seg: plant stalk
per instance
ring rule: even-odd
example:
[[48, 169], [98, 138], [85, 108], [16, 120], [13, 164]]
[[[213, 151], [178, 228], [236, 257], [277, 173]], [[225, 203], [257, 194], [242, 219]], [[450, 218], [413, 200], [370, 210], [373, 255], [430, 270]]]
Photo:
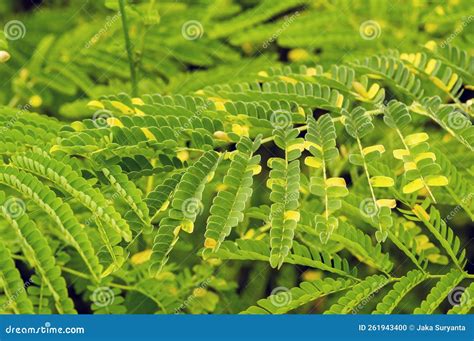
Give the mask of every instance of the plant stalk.
[[132, 46], [129, 35], [128, 26], [125, 9], [125, 0], [118, 0], [124, 34], [125, 45], [128, 57], [129, 64], [130, 68], [130, 73], [132, 89], [131, 88], [132, 96], [135, 97], [138, 95], [137, 86], [137, 78], [134, 58]]

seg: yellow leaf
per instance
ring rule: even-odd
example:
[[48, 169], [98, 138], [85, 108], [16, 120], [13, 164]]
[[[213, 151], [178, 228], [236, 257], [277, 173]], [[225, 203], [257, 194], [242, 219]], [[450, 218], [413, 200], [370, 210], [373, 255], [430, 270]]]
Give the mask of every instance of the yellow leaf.
[[260, 71], [259, 73], [258, 71], [258, 76], [267, 78], [268, 77], [269, 77], [268, 73], [265, 71]]
[[371, 146], [363, 148], [363, 152], [362, 150], [364, 156], [373, 152], [377, 151], [382, 154], [383, 153], [385, 152], [385, 149], [383, 145], [374, 145], [372, 146]]
[[189, 158], [189, 152], [185, 150], [182, 150], [177, 152], [177, 158], [181, 161], [183, 162], [188, 160]]
[[404, 171], [407, 172], [411, 170], [416, 170], [417, 168], [416, 163], [412, 162], [405, 162], [404, 165]]
[[49, 152], [51, 153], [55, 153], [53, 152], [59, 151], [61, 150], [61, 146], [59, 145], [54, 145], [50, 148]]
[[124, 114], [129, 114], [127, 115], [134, 114], [134, 110], [129, 107], [126, 105], [120, 102], [116, 101], [111, 101], [112, 106], [114, 107]]
[[380, 88], [380, 87], [377, 83], [373, 83], [368, 92], [367, 96], [369, 99], [373, 99], [377, 94]]
[[42, 98], [38, 95], [34, 95], [29, 98], [29, 103], [31, 106], [36, 108], [41, 106], [43, 102]]
[[313, 168], [320, 168], [322, 164], [321, 160], [315, 157], [311, 157], [310, 155], [310, 157], [306, 157], [304, 162], [305, 164], [306, 165]]
[[302, 274], [302, 279], [305, 281], [314, 281], [318, 280], [322, 278], [322, 271], [308, 270]]
[[249, 135], [249, 127], [247, 126], [237, 124], [233, 124], [232, 127], [232, 132], [240, 136], [244, 136], [248, 137]]
[[394, 158], [401, 160], [403, 160], [403, 157], [406, 156], [410, 155], [410, 154], [409, 150], [405, 149], [395, 149], [397, 150], [393, 150], [393, 154]]
[[132, 98], [132, 103], [135, 105], [143, 105], [145, 104], [141, 98], [139, 98], [135, 97], [137, 98]]
[[425, 152], [417, 155], [415, 159], [415, 163], [417, 163], [422, 160], [430, 158], [431, 159], [434, 161], [436, 160], [436, 155], [434, 153], [430, 152]]
[[352, 86], [357, 93], [363, 97], [366, 98], [368, 97], [368, 94], [365, 88], [360, 82], [354, 81], [352, 82]]
[[428, 134], [424, 133], [414, 133], [416, 134], [412, 134], [405, 137], [405, 143], [410, 146], [416, 145], [428, 140], [429, 138]]
[[161, 212], [165, 211], [169, 206], [170, 202], [169, 200], [166, 200], [162, 205], [159, 210]]
[[246, 232], [242, 238], [243, 239], [253, 239], [253, 238], [255, 235], [255, 229], [252, 228], [250, 229]]
[[336, 101], [335, 106], [339, 108], [342, 108], [343, 103], [344, 99], [344, 96], [342, 94], [338, 94], [337, 100]]
[[288, 55], [288, 59], [291, 61], [303, 61], [309, 58], [309, 54], [305, 49], [297, 48], [289, 51]]
[[217, 111], [226, 111], [225, 107], [225, 103], [221, 102], [215, 102], [215, 106]]
[[317, 70], [315, 68], [311, 67], [306, 70], [306, 75], [309, 76], [316, 76], [317, 74]]
[[334, 177], [326, 179], [326, 187], [346, 187], [346, 183], [344, 178], [338, 177]]
[[[161, 272], [156, 275], [155, 278], [162, 281], [169, 280], [174, 280], [175, 276], [176, 277], [172, 272], [167, 271], [165, 272]], [[173, 289], [175, 289], [174, 287]]]
[[288, 220], [299, 221], [300, 217], [300, 213], [298, 211], [294, 211], [290, 210], [284, 212], [284, 221]]
[[306, 115], [306, 114], [303, 108], [299, 106], [298, 105], [298, 110], [297, 108], [298, 114], [299, 114], [303, 116], [304, 118]]
[[150, 259], [152, 252], [152, 251], [153, 250], [149, 249], [135, 254], [131, 257], [131, 263], [134, 265], [139, 265], [144, 263]]
[[442, 80], [441, 80], [437, 77], [433, 77], [433, 75], [430, 79], [437, 87], [447, 92], [449, 92], [449, 90], [445, 84], [444, 84]]
[[145, 113], [139, 109], [137, 108], [134, 109], [136, 115], [139, 116], [145, 116]]
[[376, 201], [377, 206], [380, 207], [387, 207], [391, 208], [391, 209], [396, 207], [396, 201], [393, 199], [380, 199]]
[[218, 139], [221, 140], [228, 142], [230, 142], [231, 141], [227, 134], [228, 133], [226, 133], [222, 131], [218, 131], [214, 132], [213, 136]]
[[421, 52], [420, 54], [419, 52], [415, 54], [415, 58], [413, 62], [413, 64], [417, 67], [418, 67], [421, 61], [421, 56], [422, 58]]
[[99, 101], [95, 100], [93, 100], [87, 103], [88, 108], [89, 107], [99, 109], [104, 109], [104, 105]]
[[416, 203], [412, 211], [416, 214], [418, 218], [423, 219], [429, 221], [430, 219], [430, 217], [428, 213], [423, 207]]
[[224, 191], [228, 189], [228, 186], [226, 184], [222, 183], [221, 183], [217, 185], [216, 188], [217, 191]]
[[436, 187], [439, 186], [444, 186], [448, 185], [449, 182], [447, 177], [440, 175], [430, 175], [425, 178], [425, 180], [427, 185]]
[[432, 40], [431, 40], [427, 42], [424, 46], [428, 49], [432, 51], [436, 50], [437, 46], [436, 42]]
[[250, 168], [252, 171], [253, 175], [257, 175], [261, 173], [262, 168], [261, 166], [257, 164], [258, 165], [252, 165], [252, 167]]
[[423, 181], [421, 179], [417, 179], [409, 183], [403, 187], [403, 193], [405, 194], [409, 194], [418, 191], [424, 187]]
[[214, 248], [217, 244], [217, 241], [214, 239], [210, 238], [206, 238], [204, 244], [205, 248], [209, 248], [210, 249]]
[[195, 288], [193, 291], [193, 295], [196, 297], [205, 297], [207, 295], [208, 291], [206, 289], [202, 288]]
[[153, 133], [147, 128], [141, 128], [141, 130], [148, 139], [149, 140], [156, 140], [156, 139]]
[[447, 86], [448, 91], [452, 91], [451, 90], [454, 86], [456, 83], [458, 79], [459, 78], [457, 74], [454, 73], [451, 77], [451, 78], [448, 83]]
[[188, 219], [184, 219], [180, 225], [179, 224], [179, 228], [188, 233], [192, 233], [194, 229], [194, 225], [193, 221], [192, 221]]
[[1, 50], [0, 51], [0, 63], [4, 63], [8, 61], [11, 57], [11, 56], [7, 51]]
[[118, 127], [124, 127], [124, 126], [121, 121], [117, 118], [113, 117], [109, 117], [105, 120], [107, 121], [107, 125], [111, 127], [117, 126]]
[[83, 123], [79, 121], [74, 121], [76, 122], [71, 123], [71, 127], [76, 131], [82, 131], [84, 129], [84, 125]]
[[427, 74], [431, 74], [435, 68], [437, 64], [437, 61], [434, 59], [430, 59], [430, 60], [427, 65], [425, 69], [425, 71]]
[[212, 181], [215, 175], [215, 174], [214, 170], [213, 172], [211, 172], [207, 175], [206, 179], [208, 183]]
[[305, 147], [304, 143], [296, 143], [294, 144], [293, 144], [287, 147], [287, 151], [290, 152], [294, 150], [298, 150], [302, 152], [305, 148]]
[[374, 187], [391, 187], [394, 185], [394, 181], [391, 177], [383, 176], [375, 176], [371, 178], [370, 179], [371, 185]]
[[284, 76], [279, 76], [278, 78], [283, 81], [289, 83], [293, 84], [297, 84], [299, 82], [295, 79], [290, 77]]
[[319, 145], [315, 143], [309, 141], [305, 141], [304, 144], [304, 148], [309, 151], [311, 146], [319, 150], [320, 151], [322, 151], [322, 147]]

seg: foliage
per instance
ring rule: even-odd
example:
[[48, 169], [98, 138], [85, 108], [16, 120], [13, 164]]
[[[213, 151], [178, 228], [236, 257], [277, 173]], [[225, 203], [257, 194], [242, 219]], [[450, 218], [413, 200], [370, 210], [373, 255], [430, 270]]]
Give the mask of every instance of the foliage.
[[[61, 12], [78, 12], [77, 2], [46, 7], [22, 18], [28, 38], [11, 41], [0, 36], [0, 49], [12, 56], [0, 66], [0, 75], [11, 80], [2, 84], [4, 106], [0, 108], [0, 313], [225, 313], [276, 314], [292, 312], [347, 313], [468, 313], [474, 308], [469, 224], [474, 217], [473, 190], [474, 127], [471, 122], [474, 61], [469, 23], [452, 39], [446, 40], [474, 5], [466, 0], [443, 5], [414, 1], [402, 5], [379, 2], [356, 2], [344, 17], [339, 10], [348, 11], [347, 1], [262, 1], [141, 2], [127, 5], [122, 14], [116, 1], [106, 1], [109, 18], [101, 4], [88, 4], [69, 25]], [[131, 66], [138, 76], [138, 97], [127, 94], [132, 88], [120, 19], [127, 20], [133, 50]], [[202, 26], [197, 38], [187, 39], [182, 27], [191, 18]], [[359, 23], [370, 19], [379, 25], [375, 39]], [[87, 9], [94, 9], [93, 21], [85, 22]], [[43, 22], [59, 18], [46, 32]], [[328, 33], [313, 36], [324, 27]]]

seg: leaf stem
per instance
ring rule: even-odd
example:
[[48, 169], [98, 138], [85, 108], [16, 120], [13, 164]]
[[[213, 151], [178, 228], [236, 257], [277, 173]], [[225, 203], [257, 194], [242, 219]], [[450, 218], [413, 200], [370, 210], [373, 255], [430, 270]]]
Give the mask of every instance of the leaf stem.
[[132, 96], [135, 97], [138, 95], [137, 86], [137, 79], [134, 59], [133, 52], [128, 30], [128, 26], [125, 9], [125, 0], [118, 0], [121, 15], [122, 25], [124, 33], [125, 46], [127, 51], [128, 59], [130, 67], [130, 71], [132, 90]]

